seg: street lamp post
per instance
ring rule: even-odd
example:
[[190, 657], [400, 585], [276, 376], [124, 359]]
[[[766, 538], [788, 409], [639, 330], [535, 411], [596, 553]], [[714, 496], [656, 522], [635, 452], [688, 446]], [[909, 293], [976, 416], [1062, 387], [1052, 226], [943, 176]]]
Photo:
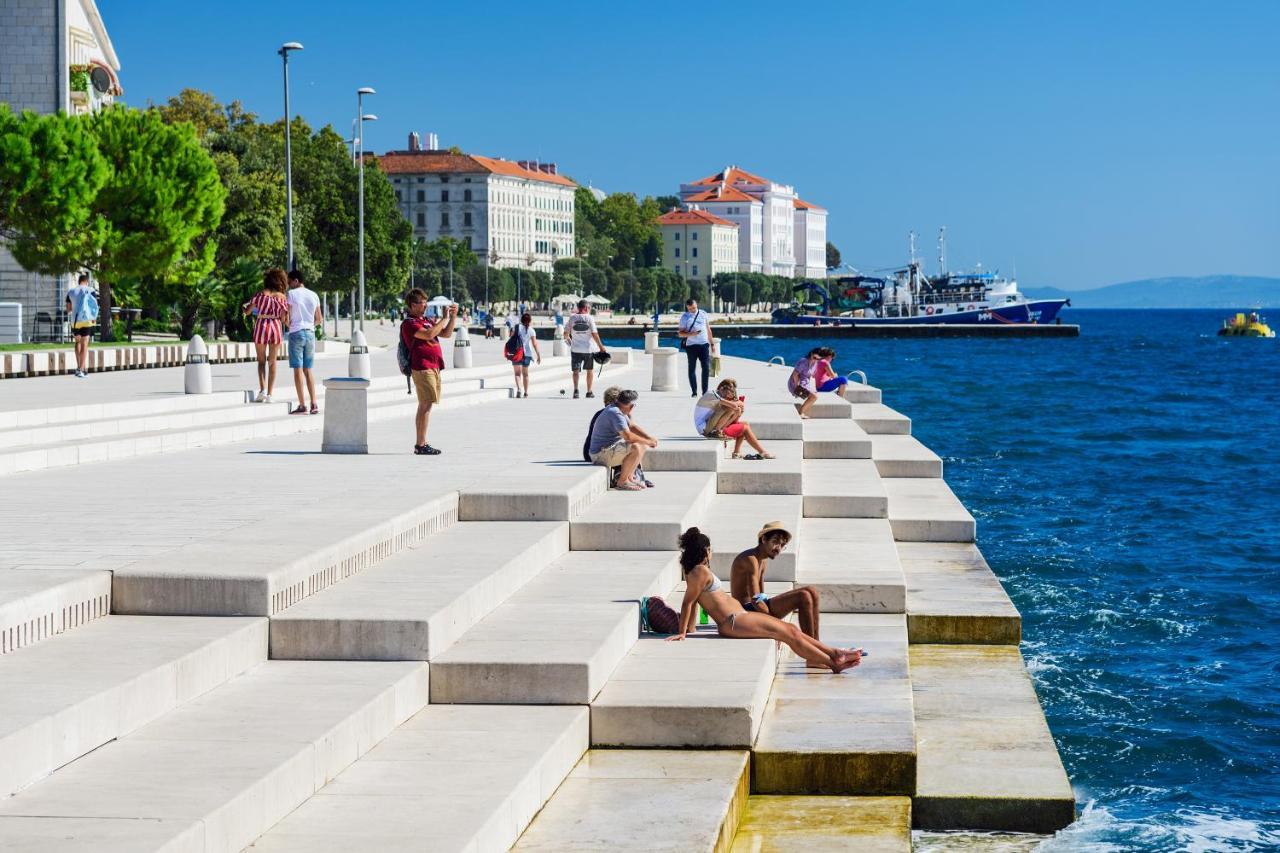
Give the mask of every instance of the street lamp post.
[[630, 271], [631, 276], [629, 284], [630, 284], [629, 293], [629, 314], [634, 314], [634, 290], [636, 282], [634, 268], [634, 255], [630, 259]]
[[285, 149], [287, 258], [287, 268], [292, 271], [295, 267], [293, 231], [293, 207], [291, 173], [291, 149], [288, 59], [289, 52], [303, 49], [303, 45], [297, 42], [289, 42], [282, 45], [277, 53], [282, 57], [284, 105]]
[[359, 131], [357, 139], [358, 151], [358, 258], [359, 270], [358, 274], [359, 322], [360, 330], [364, 330], [365, 304], [365, 269], [364, 246], [364, 183], [363, 130], [364, 122], [377, 120], [377, 116], [363, 114], [362, 99], [364, 95], [377, 94], [372, 87], [361, 87], [357, 92], [357, 120], [359, 124]]

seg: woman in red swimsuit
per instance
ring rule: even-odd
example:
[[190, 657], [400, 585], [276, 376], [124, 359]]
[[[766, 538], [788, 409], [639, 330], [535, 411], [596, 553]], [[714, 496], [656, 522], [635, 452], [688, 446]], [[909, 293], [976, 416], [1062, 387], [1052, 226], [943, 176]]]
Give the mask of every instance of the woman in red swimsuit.
[[256, 402], [271, 402], [276, 376], [276, 367], [283, 339], [281, 321], [287, 316], [289, 311], [286, 294], [288, 285], [286, 273], [280, 269], [270, 269], [264, 273], [263, 289], [242, 306], [244, 314], [254, 316], [253, 339], [255, 346], [260, 389], [256, 398]]

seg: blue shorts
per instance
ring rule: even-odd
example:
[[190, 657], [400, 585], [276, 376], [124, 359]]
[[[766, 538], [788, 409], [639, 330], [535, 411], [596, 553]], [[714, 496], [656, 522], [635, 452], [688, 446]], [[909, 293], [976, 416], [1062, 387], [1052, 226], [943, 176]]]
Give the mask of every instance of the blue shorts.
[[288, 346], [289, 364], [291, 368], [305, 368], [309, 369], [313, 366], [315, 350], [315, 336], [313, 331], [307, 329], [288, 333]]
[[519, 360], [513, 361], [513, 365], [521, 367], [529, 367], [533, 360], [533, 356], [525, 356]]
[[828, 379], [818, 386], [818, 391], [823, 392], [830, 392], [835, 391], [841, 387], [848, 384], [848, 377], [839, 376]]

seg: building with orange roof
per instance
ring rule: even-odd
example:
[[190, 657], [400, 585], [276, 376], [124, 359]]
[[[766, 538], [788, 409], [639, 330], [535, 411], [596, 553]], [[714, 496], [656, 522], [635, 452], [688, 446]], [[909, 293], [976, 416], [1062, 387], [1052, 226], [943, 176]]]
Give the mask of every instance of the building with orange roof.
[[577, 183], [560, 173], [556, 164], [525, 160], [515, 161], [430, 147], [423, 149], [417, 134], [410, 134], [408, 150], [385, 152], [376, 163], [392, 183], [401, 210], [414, 229], [415, 237], [431, 241], [447, 236], [468, 243], [482, 264], [552, 271], [555, 260], [575, 255], [574, 202]]
[[792, 186], [778, 183], [734, 166], [729, 166], [717, 173], [680, 186], [680, 196], [685, 206], [699, 208], [733, 223], [738, 229], [738, 270], [745, 272], [755, 272], [799, 278], [825, 278], [826, 236], [827, 210], [800, 199]]
[[657, 221], [663, 241], [663, 264], [688, 280], [709, 280], [716, 274], [738, 271], [739, 235], [737, 224], [695, 206], [682, 210], [674, 210], [659, 217]]

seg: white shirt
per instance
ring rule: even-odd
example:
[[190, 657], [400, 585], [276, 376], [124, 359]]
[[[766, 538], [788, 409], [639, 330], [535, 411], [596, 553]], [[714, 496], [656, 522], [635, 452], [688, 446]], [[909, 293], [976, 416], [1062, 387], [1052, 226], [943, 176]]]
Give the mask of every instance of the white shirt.
[[288, 291], [287, 298], [290, 309], [288, 331], [291, 333], [299, 331], [315, 331], [315, 315], [320, 305], [317, 294], [304, 286], [299, 286]]
[[84, 322], [90, 322], [96, 320], [96, 317], [84, 316], [80, 316], [82, 311], [83, 305], [87, 296], [92, 294], [93, 290], [90, 286], [78, 284], [69, 288], [67, 294], [67, 298], [71, 304], [70, 318], [73, 323], [77, 321]]
[[707, 332], [707, 325], [708, 319], [706, 313], [700, 309], [694, 312], [685, 311], [679, 321], [679, 330], [694, 333], [683, 339], [687, 345], [704, 345], [709, 343]]
[[591, 353], [597, 349], [592, 336], [598, 332], [594, 319], [590, 314], [575, 313], [568, 318], [567, 326], [570, 332], [570, 346], [571, 352], [580, 353]]
[[522, 322], [515, 327], [515, 332], [519, 337], [521, 346], [524, 352], [525, 357], [534, 358], [536, 354], [534, 350], [534, 345], [530, 340], [531, 338], [536, 339], [536, 332], [532, 325], [525, 327]]

